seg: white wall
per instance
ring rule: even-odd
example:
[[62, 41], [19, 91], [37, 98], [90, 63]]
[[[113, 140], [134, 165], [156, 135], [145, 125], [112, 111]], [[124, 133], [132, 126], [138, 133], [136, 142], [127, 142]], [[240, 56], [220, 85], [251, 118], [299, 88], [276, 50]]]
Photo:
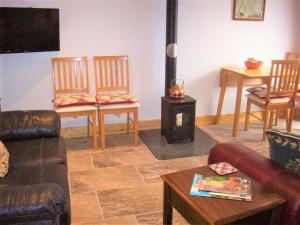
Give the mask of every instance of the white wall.
[[[2, 55], [3, 62], [2, 81], [3, 105], [5, 110], [18, 109], [51, 109], [52, 89], [50, 58], [56, 56], [105, 55], [128, 54], [130, 59], [132, 86], [132, 90], [139, 98], [142, 105], [140, 113], [140, 119], [160, 118], [160, 98], [164, 91], [165, 1], [161, 0], [85, 0], [77, 1], [35, 0], [27, 1], [3, 0], [3, 6], [49, 7], [60, 9], [60, 26], [61, 52], [14, 54]], [[247, 57], [255, 57], [262, 60], [267, 64], [274, 58], [282, 58], [286, 51], [294, 51], [298, 49], [299, 13], [299, 0], [267, 0], [264, 22], [232, 21], [232, 0], [179, 0], [178, 29], [178, 65], [177, 78], [184, 78], [186, 92], [197, 99], [197, 115], [210, 115], [215, 113], [219, 94], [218, 80], [220, 67], [229, 64], [242, 64]], [[224, 103], [224, 113], [232, 113], [234, 109], [235, 90], [230, 88]], [[66, 122], [66, 126], [75, 124]], [[93, 68], [90, 62], [92, 76]]]

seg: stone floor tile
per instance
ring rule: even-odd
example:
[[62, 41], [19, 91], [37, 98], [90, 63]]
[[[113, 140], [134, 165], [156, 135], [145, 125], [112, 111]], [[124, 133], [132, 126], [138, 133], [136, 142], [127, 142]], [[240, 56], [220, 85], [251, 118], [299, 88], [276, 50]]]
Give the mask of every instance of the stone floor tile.
[[192, 168], [196, 167], [201, 166], [201, 163], [194, 157], [187, 157], [189, 158], [184, 158], [168, 160], [162, 160], [155, 162], [147, 163], [136, 165], [137, 168], [139, 172], [145, 181], [146, 183], [161, 182], [161, 180], [160, 175], [174, 172], [178, 171]]
[[95, 168], [97, 168], [108, 167], [126, 165], [131, 165], [140, 163], [151, 162], [157, 161], [157, 160], [152, 154], [149, 150], [146, 150], [142, 148], [127, 148], [121, 149], [119, 150], [118, 148], [114, 150], [100, 151], [90, 152]]
[[[163, 216], [162, 211], [158, 212], [156, 212], [144, 214], [135, 215], [137, 220], [139, 225], [163, 225]], [[174, 208], [173, 211], [173, 225], [189, 225], [189, 224]]]
[[122, 166], [118, 167], [102, 168], [84, 171], [72, 172], [70, 174], [70, 184], [72, 192], [82, 192], [97, 191], [111, 189], [116, 188], [129, 187], [137, 185], [143, 182], [135, 167], [133, 166]]
[[88, 193], [73, 193], [71, 196], [71, 208], [72, 214], [71, 212], [72, 220], [72, 224], [87, 222], [91, 222], [96, 221], [102, 219], [102, 215], [100, 210], [96, 192], [90, 192]]
[[133, 188], [127, 188], [117, 189], [102, 191], [97, 192], [99, 199], [104, 218], [140, 214], [153, 212], [162, 210], [162, 204], [163, 188], [162, 183], [157, 183], [153, 184], [143, 184], [137, 185]]
[[[81, 151], [95, 151], [93, 148], [93, 141], [92, 137], [89, 137], [85, 136], [87, 137], [83, 137], [67, 138], [65, 139], [68, 153], [76, 152]], [[106, 148], [111, 148], [115, 147], [114, 143], [113, 142], [110, 138], [106, 137]], [[101, 143], [98, 139], [98, 143], [99, 151], [101, 144]]]
[[[113, 145], [119, 149], [131, 147], [133, 148], [137, 148], [139, 146], [133, 146], [133, 141], [134, 141], [133, 137], [134, 137], [132, 132], [129, 134], [124, 133], [120, 134], [111, 134], [107, 135], [108, 138], [112, 140]], [[143, 141], [139, 138], [139, 145], [143, 145]]]
[[89, 152], [76, 152], [78, 153], [71, 154], [67, 154], [68, 167], [68, 171], [71, 172], [77, 171], [88, 170], [93, 168], [92, 161]]
[[137, 225], [137, 222], [134, 216], [125, 216], [121, 217], [117, 217], [105, 219], [95, 222], [90, 223], [74, 224], [72, 225]]

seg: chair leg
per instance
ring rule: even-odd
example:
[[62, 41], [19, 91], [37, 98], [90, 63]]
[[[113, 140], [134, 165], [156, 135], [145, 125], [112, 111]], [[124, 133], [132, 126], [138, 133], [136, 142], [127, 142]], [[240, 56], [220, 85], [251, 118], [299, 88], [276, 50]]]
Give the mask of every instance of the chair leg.
[[251, 101], [250, 103], [249, 99], [247, 99], [247, 105], [246, 112], [245, 127], [245, 131], [247, 131], [249, 127], [249, 119], [251, 107]]
[[88, 114], [87, 119], [87, 135], [89, 138], [90, 134], [90, 117]]
[[268, 120], [269, 114], [269, 110], [266, 108], [263, 115], [263, 141], [267, 140], [266, 139], [266, 132]]
[[131, 133], [130, 132], [130, 114], [131, 113], [127, 112], [127, 134]]
[[276, 109], [275, 123], [275, 127], [276, 126], [278, 125], [280, 110], [278, 109]]
[[97, 125], [98, 138], [100, 134], [101, 133], [100, 128], [101, 127], [100, 120], [100, 111], [98, 107], [97, 112], [97, 123], [98, 127]]
[[94, 148], [95, 150], [98, 149], [98, 140], [97, 136], [98, 138], [97, 133], [97, 117], [96, 112], [95, 110], [92, 114], [92, 124], [93, 138]]
[[294, 115], [295, 109], [293, 106], [290, 110], [289, 121], [288, 128], [288, 132], [291, 132], [293, 119]]
[[105, 147], [105, 133], [104, 118], [104, 112], [102, 111], [100, 111], [100, 116], [99, 120], [100, 126], [100, 130], [101, 146], [103, 150]]
[[[274, 111], [271, 111], [270, 113], [269, 124], [268, 128], [271, 129], [273, 125]], [[276, 112], [275, 111], [275, 113], [276, 113]]]
[[137, 146], [138, 144], [138, 109], [135, 109], [134, 114], [134, 145]]
[[286, 111], [286, 130], [289, 130], [289, 124], [290, 118], [289, 117], [290, 113], [290, 109], [288, 108]]

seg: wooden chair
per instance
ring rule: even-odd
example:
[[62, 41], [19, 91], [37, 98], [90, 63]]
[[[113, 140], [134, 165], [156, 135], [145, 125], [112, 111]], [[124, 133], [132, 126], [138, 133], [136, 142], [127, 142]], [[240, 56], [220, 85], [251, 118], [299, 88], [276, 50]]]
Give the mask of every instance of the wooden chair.
[[[118, 101], [107, 102], [105, 103], [99, 101], [100, 99], [111, 98], [115, 93], [118, 99], [119, 94], [129, 94], [130, 87], [129, 78], [129, 73], [128, 56], [96, 56], [93, 58], [94, 64], [96, 97], [98, 105], [98, 122], [100, 130], [101, 143], [101, 147], [105, 149], [105, 135], [104, 118], [106, 114], [114, 114], [127, 113], [127, 134], [130, 130], [130, 121], [132, 121], [134, 125], [134, 145], [138, 145], [138, 111], [140, 104], [136, 101], [125, 101], [117, 103]], [[130, 119], [130, 113], [133, 113], [133, 120]]]
[[267, 83], [267, 87], [263, 87], [253, 88], [251, 92], [247, 96], [247, 106], [246, 113], [245, 130], [248, 130], [249, 124], [249, 115], [255, 116], [250, 113], [251, 105], [252, 104], [256, 105], [263, 110], [263, 140], [265, 140], [266, 136], [265, 132], [267, 128], [267, 124], [269, 121], [269, 128], [273, 127], [272, 126], [272, 119], [269, 120], [269, 113], [279, 110], [289, 110], [289, 116], [287, 120], [287, 129], [290, 133], [291, 130], [295, 105], [295, 97], [297, 90], [299, 78], [300, 70], [300, 60], [273, 60], [269, 78]]
[[95, 104], [95, 98], [90, 96], [89, 81], [88, 66], [88, 62], [87, 57], [60, 57], [58, 58], [52, 58], [52, 73], [54, 92], [54, 100], [55, 110], [59, 113], [61, 117], [72, 117], [87, 116], [88, 126], [87, 124], [88, 136], [89, 134], [90, 118], [92, 118], [91, 122], [92, 126], [93, 144], [94, 149], [97, 149], [97, 108]]
[[[286, 52], [285, 55], [284, 59], [296, 59], [300, 60], [300, 52]], [[288, 119], [288, 115], [286, 114], [280, 113], [279, 110], [277, 110], [275, 120], [275, 125], [277, 125], [279, 120], [279, 116], [280, 117], [287, 119]], [[296, 102], [298, 102], [299, 104], [300, 98], [300, 90], [298, 86], [298, 90], [296, 96]], [[299, 112], [299, 106], [297, 107], [298, 104], [297, 103], [295, 108], [296, 112], [295, 111], [296, 115], [298, 110]]]

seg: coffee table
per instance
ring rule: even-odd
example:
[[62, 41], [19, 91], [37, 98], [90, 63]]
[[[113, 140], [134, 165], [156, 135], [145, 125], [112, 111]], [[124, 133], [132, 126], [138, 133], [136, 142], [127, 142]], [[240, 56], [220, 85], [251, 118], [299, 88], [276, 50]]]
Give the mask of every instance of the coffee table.
[[206, 166], [192, 169], [164, 175], [161, 176], [164, 182], [164, 193], [163, 224], [166, 225], [172, 224], [172, 212], [173, 206], [190, 224], [209, 225], [263, 225], [279, 225], [279, 220], [282, 206], [285, 202], [285, 200], [277, 194], [264, 187], [259, 183], [240, 172], [234, 173], [228, 176], [234, 176], [247, 177], [251, 182], [251, 186], [253, 194], [253, 200], [249, 202], [233, 200], [206, 197], [192, 196], [189, 194], [193, 178], [195, 173], [202, 174], [208, 176], [217, 175], [216, 173]]

